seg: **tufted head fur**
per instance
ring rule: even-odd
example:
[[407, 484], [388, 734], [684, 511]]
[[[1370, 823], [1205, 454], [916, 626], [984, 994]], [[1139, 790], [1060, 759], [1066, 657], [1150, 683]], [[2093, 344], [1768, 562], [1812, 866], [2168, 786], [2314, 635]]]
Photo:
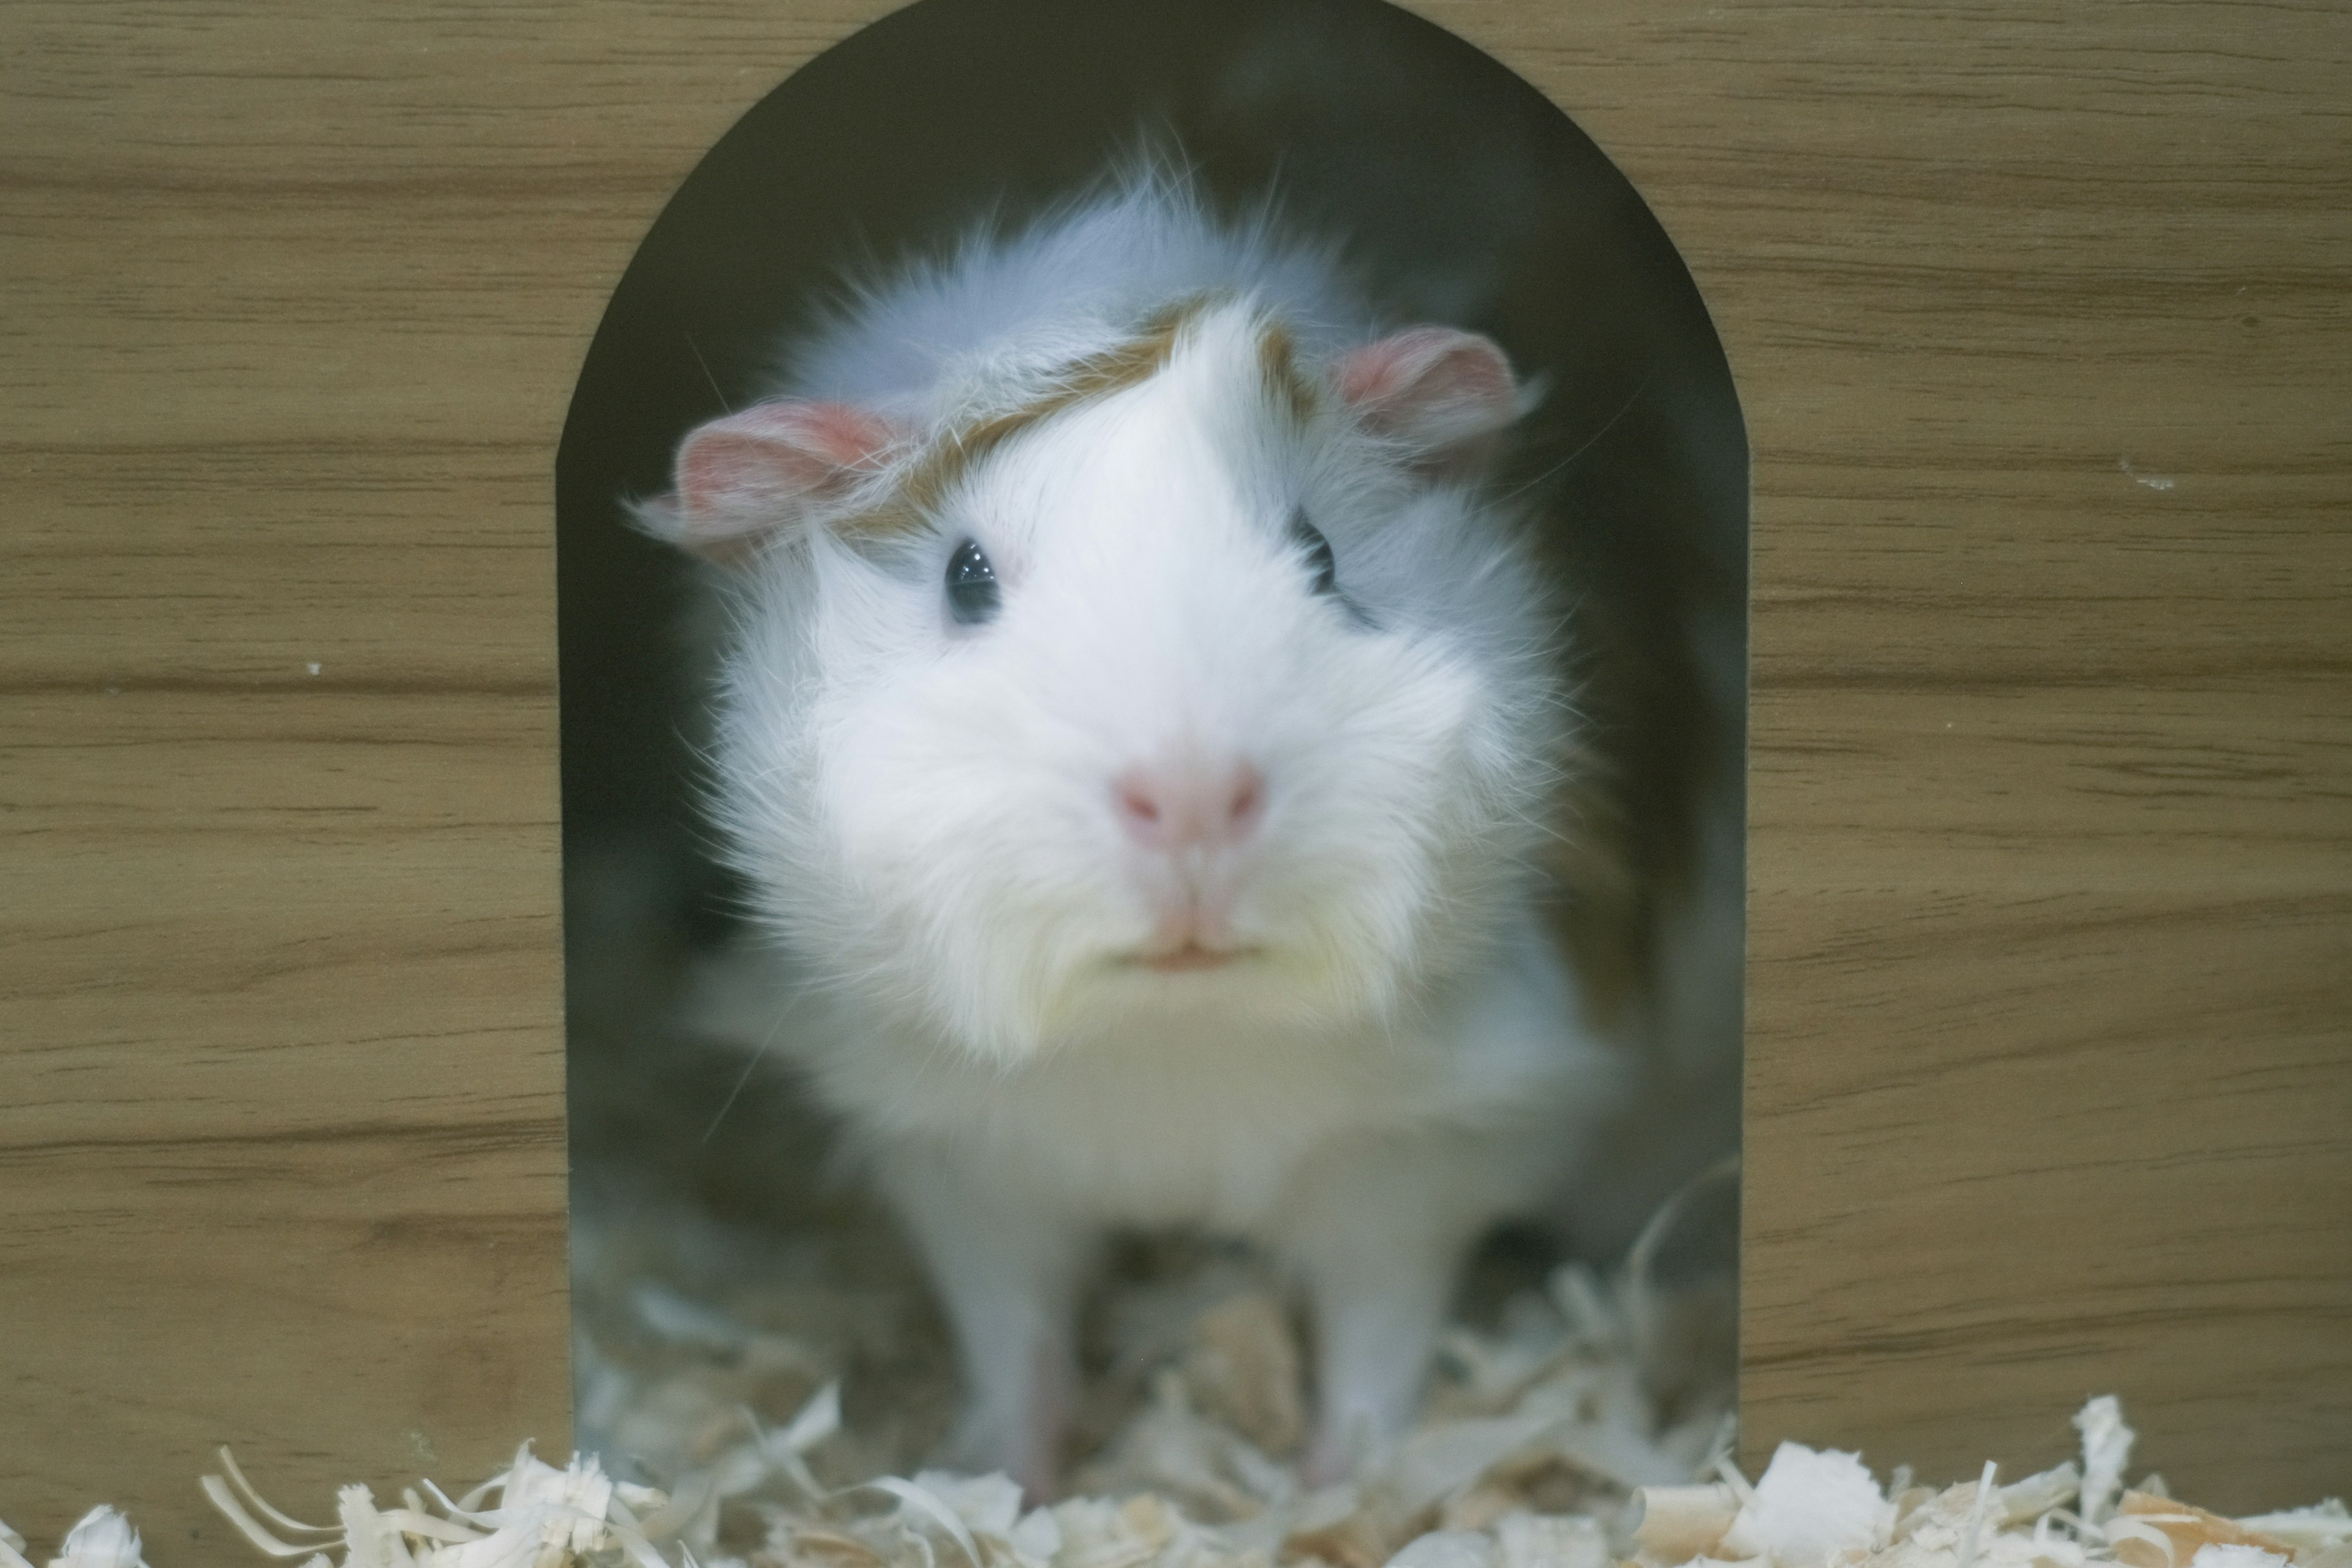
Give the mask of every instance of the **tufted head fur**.
[[[1008, 1064], [1035, 1053], [1254, 1031], [1373, 1030], [1487, 957], [1525, 894], [1549, 795], [1571, 750], [1547, 605], [1518, 552], [1512, 518], [1479, 488], [1479, 447], [1517, 416], [1525, 395], [1492, 343], [1444, 327], [1380, 331], [1351, 301], [1329, 257], [1209, 220], [1180, 184], [1147, 179], [1009, 239], [981, 243], [866, 297], [803, 353], [789, 395], [703, 426], [682, 447], [676, 493], [642, 510], [648, 527], [724, 563], [738, 632], [723, 669], [716, 811], [762, 910], [814, 973], [948, 1047]], [[969, 541], [992, 564], [1000, 598], [976, 625], [951, 615], [942, 574]]]

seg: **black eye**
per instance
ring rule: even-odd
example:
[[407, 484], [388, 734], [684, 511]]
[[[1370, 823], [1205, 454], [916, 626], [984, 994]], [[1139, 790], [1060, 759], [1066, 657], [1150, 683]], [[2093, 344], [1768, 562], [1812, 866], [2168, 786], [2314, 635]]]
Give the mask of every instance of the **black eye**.
[[1337, 594], [1336, 561], [1329, 542], [1310, 522], [1304, 509], [1294, 510], [1289, 521], [1288, 530], [1292, 542], [1301, 549], [1314, 575], [1313, 591], [1318, 595], [1328, 595]]
[[950, 557], [945, 573], [945, 591], [950, 616], [958, 624], [979, 624], [993, 618], [1001, 606], [1000, 584], [991, 562], [976, 540], [965, 539]]

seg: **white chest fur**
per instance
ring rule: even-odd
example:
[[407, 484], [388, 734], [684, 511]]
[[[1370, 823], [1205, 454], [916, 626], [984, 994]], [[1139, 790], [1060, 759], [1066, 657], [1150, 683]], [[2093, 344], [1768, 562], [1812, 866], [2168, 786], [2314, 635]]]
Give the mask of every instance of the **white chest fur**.
[[[842, 1001], [799, 1000], [772, 956], [761, 959], [750, 1008], [767, 1014], [771, 1034], [881, 1163], [908, 1148], [929, 1148], [1024, 1202], [1096, 1226], [1186, 1226], [1259, 1237], [1279, 1219], [1286, 1191], [1307, 1163], [1381, 1140], [1465, 1131], [1498, 1145], [1527, 1144], [1531, 1181], [1619, 1099], [1617, 1056], [1578, 1028], [1573, 980], [1530, 920], [1484, 973], [1456, 984], [1388, 1029], [1246, 1031], [1159, 1020], [1111, 1037], [1076, 1041], [1013, 1065], [981, 1060]], [[741, 1000], [726, 1010], [752, 1022]], [[1526, 1203], [1536, 1193], [1497, 1195]]]

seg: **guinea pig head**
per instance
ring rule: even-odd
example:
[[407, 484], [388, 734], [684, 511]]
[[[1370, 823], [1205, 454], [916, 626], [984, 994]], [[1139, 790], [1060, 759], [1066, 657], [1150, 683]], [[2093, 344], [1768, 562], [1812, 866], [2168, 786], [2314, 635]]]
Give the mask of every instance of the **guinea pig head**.
[[1562, 711], [1544, 656], [1544, 607], [1461, 456], [1517, 417], [1520, 390], [1492, 343], [1450, 329], [1417, 328], [1308, 365], [1279, 324], [1236, 302], [1195, 311], [1083, 359], [982, 418], [919, 423], [822, 403], [779, 402], [713, 423], [685, 443], [669, 532], [731, 561], [740, 636], [725, 671], [716, 794], [719, 816], [765, 911], [819, 974], [966, 1049], [999, 1059], [1193, 1029], [1359, 1027], [1394, 1011], [1491, 943], [1522, 878]]

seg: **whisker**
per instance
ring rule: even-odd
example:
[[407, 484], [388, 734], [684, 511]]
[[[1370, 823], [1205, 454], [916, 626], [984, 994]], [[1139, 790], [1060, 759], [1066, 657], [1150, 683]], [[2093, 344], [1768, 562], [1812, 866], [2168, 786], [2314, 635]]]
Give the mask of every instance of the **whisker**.
[[691, 334], [688, 333], [683, 335], [719, 402], [721, 408], [727, 414], [731, 415], [737, 411], [727, 397]]

